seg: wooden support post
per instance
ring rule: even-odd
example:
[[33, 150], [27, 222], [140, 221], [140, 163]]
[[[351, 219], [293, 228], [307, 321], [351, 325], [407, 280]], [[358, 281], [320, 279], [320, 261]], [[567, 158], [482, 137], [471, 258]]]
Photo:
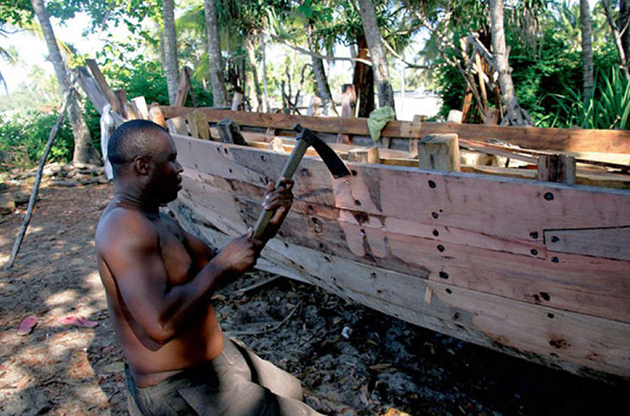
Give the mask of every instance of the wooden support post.
[[195, 110], [191, 112], [186, 114], [185, 118], [188, 125], [188, 130], [192, 137], [200, 138], [206, 140], [210, 140], [210, 133], [207, 116], [203, 112], [198, 110]]
[[91, 59], [87, 59], [86, 63], [92, 73], [93, 77], [100, 89], [106, 97], [112, 108], [112, 110], [119, 114], [122, 114], [121, 104], [118, 98], [110, 88], [107, 83], [104, 76], [100, 70], [95, 60]]
[[[417, 158], [418, 154], [418, 148], [419, 138], [413, 137], [409, 139], [409, 151], [411, 158]], [[425, 121], [426, 120], [426, 116], [422, 115], [414, 115], [413, 119], [413, 123], [421, 123]]]
[[175, 134], [187, 136], [188, 134], [188, 128], [186, 123], [186, 119], [182, 116], [178, 116], [180, 117], [175, 117], [168, 120], [166, 122], [168, 129], [171, 134]]
[[283, 139], [279, 138], [275, 138], [270, 142], [268, 143], [267, 148], [276, 152], [283, 153], [285, 153], [284, 148], [284, 143]]
[[167, 127], [165, 117], [163, 112], [161, 108], [158, 103], [154, 103], [150, 105], [149, 116], [150, 120], [161, 126], [166, 129]]
[[182, 69], [182, 75], [177, 89], [175, 101], [173, 105], [180, 107], [184, 106], [189, 91], [191, 87], [190, 80], [190, 69], [185, 65]]
[[499, 111], [498, 109], [494, 108], [488, 108], [486, 112], [486, 118], [484, 122], [484, 124], [489, 125], [498, 125], [500, 116]]
[[119, 90], [115, 90], [113, 91], [116, 97], [120, 104], [120, 112], [119, 114], [124, 117], [122, 118], [129, 119], [130, 119], [129, 114], [127, 103], [126, 93], [124, 90], [120, 89]]
[[80, 85], [98, 112], [102, 115], [104, 106], [108, 104], [107, 98], [98, 85], [96, 81], [84, 67], [77, 67], [77, 78]]
[[19, 251], [21, 245], [31, 219], [37, 198], [39, 187], [42, 177], [45, 163], [50, 153], [55, 138], [65, 115], [67, 107], [69, 103], [70, 97], [74, 92], [72, 86], [65, 95], [63, 106], [59, 112], [57, 119], [50, 132], [45, 149], [39, 161], [35, 181], [33, 185], [26, 214], [19, 232], [14, 244], [10, 257], [4, 268], [5, 271], [11, 268]]
[[[342, 87], [342, 101], [341, 118], [355, 118], [356, 110], [357, 96], [355, 86], [352, 84], [344, 84]], [[338, 134], [337, 143], [346, 144], [350, 144], [351, 140], [350, 136], [346, 134]]]
[[575, 157], [566, 155], [559, 155], [540, 155], [538, 158], [538, 179], [543, 181], [558, 182], [572, 185], [576, 183], [576, 164]]
[[369, 148], [358, 148], [349, 150], [347, 156], [347, 160], [353, 162], [372, 164], [378, 164], [380, 161], [379, 151], [378, 147], [371, 147]]
[[219, 121], [217, 124], [217, 128], [219, 132], [222, 142], [229, 143], [246, 146], [247, 143], [241, 133], [239, 126], [232, 121], [233, 120], [229, 118]]
[[460, 163], [459, 140], [457, 134], [437, 134], [435, 135], [428, 135], [421, 140], [418, 147], [418, 151], [419, 167], [423, 169], [428, 169], [446, 171], [460, 171]]
[[146, 102], [145, 98], [143, 96], [139, 96], [132, 99], [131, 102], [132, 106], [133, 106], [137, 116], [142, 119], [149, 119], [149, 111]]

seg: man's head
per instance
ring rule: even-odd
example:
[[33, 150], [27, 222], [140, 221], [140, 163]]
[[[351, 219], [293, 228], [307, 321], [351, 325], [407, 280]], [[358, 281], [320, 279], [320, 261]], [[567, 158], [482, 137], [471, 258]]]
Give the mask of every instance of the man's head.
[[173, 139], [167, 131], [157, 124], [146, 120], [132, 120], [121, 125], [113, 133], [108, 144], [108, 158], [113, 168], [115, 180], [118, 184], [127, 183], [138, 187], [147, 198], [165, 203], [175, 199], [180, 186], [181, 178], [179, 174], [182, 170], [181, 166], [176, 159], [177, 154]]

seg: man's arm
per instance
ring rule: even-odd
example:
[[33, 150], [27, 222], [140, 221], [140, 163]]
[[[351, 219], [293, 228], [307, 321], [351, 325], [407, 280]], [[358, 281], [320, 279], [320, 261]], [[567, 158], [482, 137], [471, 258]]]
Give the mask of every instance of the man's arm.
[[168, 274], [161, 256], [157, 231], [152, 223], [139, 213], [127, 211], [111, 212], [110, 217], [97, 234], [97, 243], [99, 252], [109, 268], [126, 307], [149, 338], [156, 343], [163, 345], [173, 338], [199, 304], [209, 300], [209, 295], [221, 279], [227, 276], [245, 272], [254, 265], [259, 249], [256, 242], [246, 235], [234, 240], [218, 254], [188, 283], [175, 286], [169, 284]]

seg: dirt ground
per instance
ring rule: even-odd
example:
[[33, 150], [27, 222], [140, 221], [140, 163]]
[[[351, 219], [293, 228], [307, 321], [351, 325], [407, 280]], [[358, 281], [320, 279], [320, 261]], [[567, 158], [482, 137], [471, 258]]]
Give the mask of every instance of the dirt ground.
[[[323, 413], [335, 415], [377, 415], [393, 408], [415, 415], [630, 415], [630, 383], [607, 384], [539, 366], [404, 323], [395, 319], [353, 304], [313, 287], [281, 279], [248, 291], [238, 291], [272, 276], [259, 272], [248, 275], [213, 296], [225, 331], [230, 331], [262, 356], [296, 375], [305, 387], [307, 403]], [[105, 299], [96, 268], [93, 236], [99, 215], [111, 196], [111, 184], [71, 188], [45, 187], [19, 256], [12, 270], [0, 272], [0, 415], [126, 415], [122, 375], [123, 357], [108, 319]], [[24, 212], [23, 205], [16, 213], [0, 218], [0, 267], [7, 261]], [[62, 326], [56, 319], [69, 315], [85, 317], [99, 323], [94, 329]], [[15, 333], [20, 321], [27, 316], [36, 316], [39, 322], [31, 335], [19, 336]]]

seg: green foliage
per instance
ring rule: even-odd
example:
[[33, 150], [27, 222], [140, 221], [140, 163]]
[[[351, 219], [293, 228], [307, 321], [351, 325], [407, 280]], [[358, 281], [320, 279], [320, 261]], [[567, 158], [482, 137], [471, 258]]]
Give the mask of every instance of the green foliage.
[[[540, 11], [541, 2], [533, 1], [527, 6], [539, 9], [535, 22], [527, 8], [520, 7], [506, 10], [506, 40], [511, 49], [509, 59], [514, 84], [518, 100], [522, 108], [526, 109], [538, 127], [565, 126], [576, 124], [568, 108], [578, 111], [576, 106], [583, 100], [576, 98], [575, 92], [582, 89], [582, 55], [579, 34], [579, 8], [562, 3], [551, 2], [553, 7], [546, 11]], [[451, 109], [461, 109], [466, 85], [457, 68], [445, 64], [443, 59], [436, 59], [440, 65], [436, 78], [437, 89], [443, 100], [443, 106], [439, 114], [444, 118]], [[602, 14], [593, 17], [594, 49], [594, 64], [596, 72], [608, 74], [616, 62], [616, 52], [612, 43], [604, 40], [606, 23]], [[449, 35], [455, 43], [470, 30], [478, 30], [473, 26], [461, 26]], [[535, 42], [531, 41], [522, 21], [529, 21], [535, 36]], [[456, 60], [461, 59], [455, 52], [449, 49], [447, 53], [450, 58]], [[497, 105], [493, 100], [494, 94], [489, 90], [490, 101]], [[568, 98], [578, 100], [569, 106]], [[477, 115], [475, 110], [471, 115], [474, 119]], [[600, 122], [603, 129], [606, 123]]]
[[[58, 113], [55, 111], [47, 114], [39, 112], [30, 112], [8, 119], [0, 118], [0, 170], [6, 170], [14, 168], [29, 168], [37, 164], [44, 150], [51, 129], [56, 121]], [[64, 120], [58, 132], [48, 160], [66, 163], [71, 161], [73, 149], [73, 136], [68, 121]]]
[[630, 129], [630, 83], [617, 67], [612, 67], [609, 72], [601, 72], [595, 81], [593, 94], [585, 104], [580, 89], [567, 88], [565, 94], [556, 94], [552, 96], [557, 102], [559, 109], [552, 123], [555, 127], [568, 127], [577, 126], [590, 129]]

